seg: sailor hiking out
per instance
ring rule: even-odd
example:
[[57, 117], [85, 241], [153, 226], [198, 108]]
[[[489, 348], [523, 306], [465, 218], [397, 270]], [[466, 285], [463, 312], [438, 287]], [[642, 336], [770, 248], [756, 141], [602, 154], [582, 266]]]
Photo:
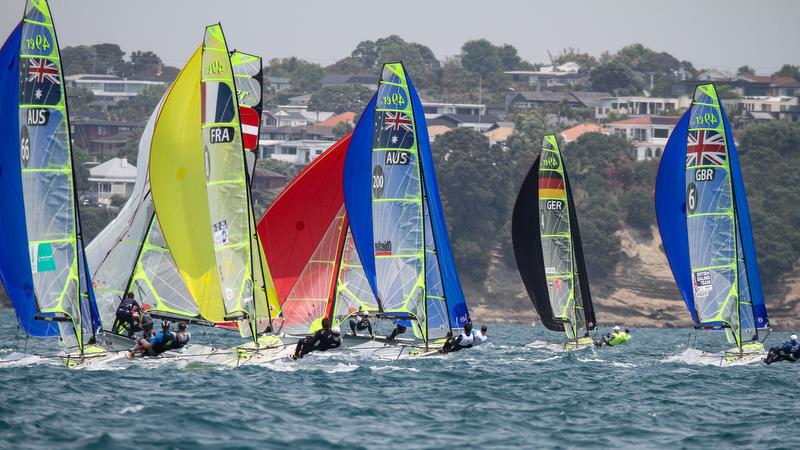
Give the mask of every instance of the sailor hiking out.
[[608, 333], [602, 336], [601, 339], [594, 342], [596, 346], [600, 347], [604, 345], [611, 346], [615, 346], [620, 345], [627, 344], [632, 338], [630, 334], [630, 330], [626, 327], [624, 331], [618, 326], [616, 324], [613, 328], [611, 333]]
[[186, 322], [181, 322], [178, 327], [178, 331], [174, 333], [171, 330], [171, 323], [168, 321], [163, 321], [161, 331], [150, 339], [140, 339], [136, 348], [128, 352], [128, 359], [138, 356], [142, 357], [146, 356], [153, 357], [158, 356], [166, 351], [179, 349], [185, 346], [191, 338], [191, 334], [186, 329]]
[[475, 340], [475, 336], [472, 332], [472, 323], [466, 323], [462, 332], [456, 336], [449, 339], [439, 351], [439, 352], [444, 354], [461, 350], [461, 349], [470, 348], [474, 345]]
[[770, 349], [767, 355], [764, 359], [764, 362], [768, 365], [774, 362], [785, 361], [794, 362], [800, 359], [800, 343], [796, 334], [792, 334], [789, 340], [784, 342], [780, 345]]
[[330, 328], [331, 322], [329, 318], [324, 318], [322, 321], [322, 328], [312, 335], [298, 341], [294, 354], [290, 357], [295, 360], [303, 358], [303, 356], [314, 351], [324, 351], [340, 347], [342, 343], [340, 335], [340, 331], [339, 327]]
[[371, 322], [369, 317], [369, 313], [363, 310], [363, 306], [359, 306], [359, 308], [354, 318], [349, 320], [349, 325], [353, 336], [357, 336], [357, 331], [362, 331], [366, 329], [369, 331], [370, 337], [373, 337], [374, 335]]

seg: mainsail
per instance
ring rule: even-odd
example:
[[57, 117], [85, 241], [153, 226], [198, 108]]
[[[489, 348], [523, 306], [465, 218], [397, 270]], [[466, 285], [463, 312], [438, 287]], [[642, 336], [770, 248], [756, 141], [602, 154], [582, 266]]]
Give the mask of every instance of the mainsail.
[[345, 165], [345, 202], [353, 237], [364, 272], [383, 313], [388, 317], [412, 320], [415, 335], [425, 341], [445, 336], [449, 330], [461, 328], [470, 319], [450, 250], [421, 102], [402, 63], [384, 64], [377, 93], [365, 110], [354, 132]]
[[[25, 206], [23, 200], [20, 157], [17, 151], [0, 151], [0, 190], [3, 194], [3, 200], [0, 204], [0, 246], [3, 255], [0, 259], [0, 278], [11, 300], [20, 328], [31, 336], [57, 336], [60, 332], [53, 322], [35, 320], [37, 308], [33, 290], [33, 281], [30, 264], [20, 264], [29, 258], [25, 220]], [[19, 91], [20, 83], [19, 52], [22, 30], [21, 24], [16, 27], [0, 50], [0, 115], [3, 119], [0, 123], [0, 149], [15, 149], [19, 144]]]
[[724, 329], [730, 342], [742, 348], [745, 342], [758, 340], [758, 329], [768, 328], [768, 320], [757, 263], [745, 190], [731, 129], [713, 83], [696, 87], [692, 105], [673, 130], [660, 163], [655, 196], [657, 217], [664, 248], [677, 284], [697, 328]]
[[366, 310], [377, 311], [377, 303], [363, 275], [348, 229], [342, 190], [344, 161], [350, 141], [348, 134], [316, 158], [287, 186], [273, 203], [259, 223], [258, 228], [275, 282], [284, 317], [278, 321], [282, 332], [290, 334], [309, 334], [319, 329], [323, 317], [331, 317], [335, 326], [341, 325], [360, 306]]
[[84, 333], [94, 333], [100, 325], [83, 245], [73, 169], [70, 132], [58, 44], [49, 8], [46, 0], [30, 0], [27, 4], [23, 21], [20, 45], [19, 126], [19, 143], [26, 230], [33, 289], [39, 312], [59, 322], [61, 338], [67, 348], [77, 347], [82, 352], [86, 341]]
[[534, 306], [544, 325], [550, 330], [564, 331], [569, 339], [577, 339], [595, 328], [596, 321], [586, 271], [577, 218], [568, 177], [555, 135], [546, 135], [543, 140], [542, 148], [520, 189], [513, 212], [512, 221], [512, 239], [518, 269]]

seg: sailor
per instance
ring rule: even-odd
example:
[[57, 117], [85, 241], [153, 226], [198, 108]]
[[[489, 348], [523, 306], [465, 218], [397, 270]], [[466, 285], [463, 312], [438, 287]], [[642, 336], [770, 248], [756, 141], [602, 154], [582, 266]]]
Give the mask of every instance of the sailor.
[[619, 326], [615, 325], [612, 329], [612, 332], [604, 335], [599, 341], [595, 341], [595, 345], [598, 346], [606, 345], [611, 346], [622, 345], [628, 343], [631, 339], [630, 331], [627, 327], [623, 332]]
[[305, 355], [314, 351], [324, 351], [340, 347], [342, 342], [339, 327], [330, 328], [331, 323], [329, 318], [322, 318], [322, 328], [316, 332], [313, 336], [308, 336], [303, 339], [299, 340], [295, 349], [295, 353], [291, 357], [295, 360], [300, 359]]
[[178, 331], [174, 334], [175, 338], [174, 340], [173, 349], [179, 349], [183, 347], [190, 341], [191, 337], [191, 333], [187, 331], [187, 324], [184, 320], [178, 323]]
[[786, 361], [794, 362], [800, 359], [800, 343], [796, 334], [792, 334], [789, 340], [784, 342], [780, 345], [770, 349], [764, 361], [768, 365], [774, 362], [787, 360]]
[[411, 325], [410, 320], [405, 320], [397, 319], [392, 321], [395, 327], [390, 335], [386, 337], [386, 341], [394, 341], [399, 334], [403, 334]]
[[488, 336], [487, 332], [488, 328], [485, 324], [481, 326], [480, 331], [472, 333], [473, 337], [473, 341], [472, 346], [476, 346], [480, 345], [484, 343], [488, 340]]
[[136, 348], [128, 352], [128, 358], [130, 359], [136, 356], [148, 356], [155, 357], [175, 347], [175, 335], [171, 331], [171, 322], [164, 320], [166, 321], [162, 321], [162, 329], [160, 332], [150, 339], [140, 339]]
[[135, 299], [133, 292], [129, 292], [121, 301], [116, 311], [116, 318], [113, 327], [114, 332], [120, 333], [126, 329], [129, 338], [133, 338], [136, 331], [143, 331], [143, 337], [147, 338], [151, 336], [153, 325], [149, 314], [145, 312]]
[[374, 335], [371, 323], [368, 312], [363, 310], [363, 306], [359, 306], [358, 312], [356, 314], [355, 318], [349, 320], [349, 325], [352, 332], [352, 337], [357, 335], [356, 331], [362, 331], [367, 328], [371, 337], [375, 336]]
[[458, 351], [465, 348], [470, 348], [474, 345], [475, 338], [472, 332], [472, 323], [466, 323], [462, 332], [454, 338], [452, 337], [445, 342], [444, 346], [439, 351], [439, 353], [446, 353]]

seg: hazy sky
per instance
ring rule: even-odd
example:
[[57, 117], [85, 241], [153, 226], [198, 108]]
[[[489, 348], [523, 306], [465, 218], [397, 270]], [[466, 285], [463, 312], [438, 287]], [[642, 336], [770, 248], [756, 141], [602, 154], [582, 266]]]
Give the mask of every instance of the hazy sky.
[[[221, 21], [231, 47], [260, 54], [266, 58], [296, 56], [326, 65], [348, 55], [359, 42], [395, 34], [429, 46], [439, 59], [457, 54], [464, 41], [484, 37], [497, 44], [508, 43], [514, 45], [524, 59], [533, 62], [547, 62], [547, 49], [555, 54], [565, 47], [573, 47], [597, 56], [604, 50], [615, 51], [625, 45], [636, 42], [690, 61], [698, 68], [714, 67], [732, 70], [747, 63], [761, 73], [771, 73], [785, 63], [800, 64], [800, 1], [796, 0], [489, 0], [407, 0], [403, 3], [360, 0], [327, 1], [305, 0], [51, 0], [61, 46], [107, 42], [118, 43], [124, 51], [153, 50], [169, 65], [182, 65], [202, 39], [204, 25]], [[0, 0], [0, 35], [9, 33], [22, 14], [24, 0]], [[406, 5], [402, 9], [390, 5]]]

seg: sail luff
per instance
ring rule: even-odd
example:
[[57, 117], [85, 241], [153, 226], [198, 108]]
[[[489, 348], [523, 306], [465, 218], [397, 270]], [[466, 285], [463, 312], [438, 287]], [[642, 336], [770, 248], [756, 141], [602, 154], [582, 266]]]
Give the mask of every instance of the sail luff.
[[27, 231], [34, 285], [34, 293], [40, 312], [63, 314], [69, 322], [59, 322], [62, 339], [66, 347], [77, 347], [82, 353], [84, 344], [84, 328], [93, 334], [98, 319], [94, 317], [93, 296], [83, 260], [85, 253], [80, 234], [80, 223], [73, 166], [68, 113], [57, 36], [46, 0], [29, 0], [26, 6], [20, 45], [20, 68], [25, 77], [20, 79], [19, 116], [23, 190]]

